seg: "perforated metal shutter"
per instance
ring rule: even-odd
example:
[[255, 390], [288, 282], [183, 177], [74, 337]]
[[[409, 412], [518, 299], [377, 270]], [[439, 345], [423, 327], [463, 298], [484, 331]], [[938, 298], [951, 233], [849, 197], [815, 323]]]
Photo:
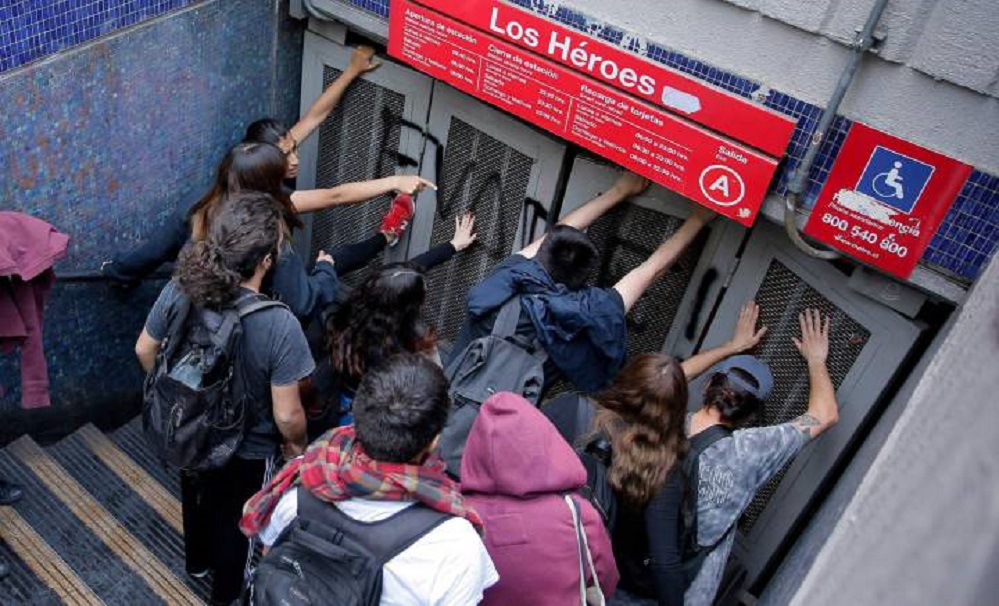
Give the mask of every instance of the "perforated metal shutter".
[[[643, 262], [683, 224], [682, 219], [630, 203], [618, 206], [593, 224], [588, 232], [601, 253], [601, 266], [596, 281], [599, 286], [610, 287]], [[677, 310], [688, 287], [706, 239], [701, 236], [687, 248], [665, 275], [655, 282], [634, 305], [627, 317], [629, 343], [628, 350], [629, 356], [641, 353], [661, 351], [666, 337], [676, 317]]]
[[[680, 218], [626, 202], [612, 210], [591, 225], [588, 233], [600, 252], [601, 264], [591, 283], [604, 287], [612, 287], [630, 271], [646, 260], [659, 245], [677, 231], [684, 221]], [[626, 317], [628, 332], [628, 357], [643, 353], [662, 351], [666, 337], [676, 319], [677, 311], [688, 288], [708, 235], [706, 230], [681, 255], [667, 273], [654, 283], [636, 303]], [[560, 394], [575, 389], [568, 381], [562, 379], [550, 388], [545, 397], [549, 400]]]
[[483, 279], [494, 267], [511, 253], [529, 181], [533, 159], [457, 118], [451, 117], [442, 169], [438, 176], [438, 202], [431, 239], [432, 245], [449, 241], [453, 235], [455, 217], [468, 210], [476, 214], [477, 244], [456, 257], [452, 262], [431, 272], [428, 277], [428, 291], [425, 311], [428, 321], [438, 328], [440, 339], [453, 342], [464, 320], [466, 296], [470, 287]]
[[[769, 328], [755, 353], [769, 365], [774, 377], [774, 391], [765, 404], [757, 422], [758, 426], [769, 426], [789, 421], [806, 412], [809, 392], [809, 382], [806, 362], [794, 346], [791, 339], [800, 335], [798, 315], [806, 308], [816, 308], [831, 318], [829, 357], [827, 363], [834, 386], [838, 389], [871, 336], [871, 332], [806, 283], [781, 262], [772, 260], [755, 298], [760, 307], [760, 323]], [[786, 467], [759, 491], [740, 519], [739, 527], [745, 534], [750, 531], [776, 491], [786, 472]]]
[[[401, 129], [399, 124], [405, 101], [404, 95], [360, 78], [353, 83], [344, 96], [337, 110], [320, 126], [318, 134], [318, 161], [316, 179], [316, 188], [329, 188], [345, 183], [394, 175], [397, 163]], [[389, 194], [365, 203], [328, 209], [315, 214], [312, 229], [311, 252], [313, 259], [320, 249], [329, 252], [336, 247], [366, 239], [376, 234], [382, 218], [392, 200]], [[341, 74], [339, 70], [326, 66], [324, 70], [324, 89]], [[358, 271], [346, 278], [349, 283], [356, 284], [363, 278], [365, 271]]]

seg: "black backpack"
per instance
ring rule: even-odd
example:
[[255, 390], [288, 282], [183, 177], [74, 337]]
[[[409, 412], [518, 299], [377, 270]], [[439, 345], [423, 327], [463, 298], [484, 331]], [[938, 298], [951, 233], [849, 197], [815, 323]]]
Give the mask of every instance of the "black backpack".
[[447, 423], [441, 434], [439, 451], [447, 466], [448, 473], [457, 478], [460, 474], [461, 460], [467, 438], [483, 402], [497, 392], [505, 391], [518, 394], [537, 405], [544, 385], [544, 364], [548, 353], [537, 343], [533, 353], [517, 342], [515, 334], [521, 311], [520, 296], [512, 296], [501, 308], [495, 320], [491, 334], [474, 340], [462, 351], [455, 355], [444, 370], [450, 386], [449, 394], [452, 399], [452, 406]]
[[185, 296], [177, 300], [179, 306], [144, 384], [143, 423], [145, 433], [164, 462], [182, 469], [200, 471], [221, 468], [229, 461], [242, 441], [246, 428], [247, 394], [237, 360], [242, 340], [242, 318], [261, 310], [285, 305], [258, 294], [244, 294], [231, 306], [218, 311], [195, 307]]
[[256, 606], [304, 606], [309, 605], [378, 606], [382, 592], [382, 566], [452, 516], [417, 503], [383, 520], [367, 523], [356, 521], [331, 504], [322, 501], [303, 488], [298, 487], [298, 516], [281, 534], [269, 552], [261, 560], [255, 572], [251, 590], [251, 605]]
[[[611, 443], [606, 436], [597, 434], [580, 446], [573, 446], [587, 473], [587, 482], [578, 492], [591, 503], [600, 515], [605, 527], [613, 535], [617, 513], [616, 495], [609, 482], [608, 476], [612, 453]], [[573, 433], [574, 439], [591, 434], [594, 415], [594, 408], [588, 399], [583, 394], [576, 394], [576, 408]]]
[[732, 429], [722, 425], [714, 425], [702, 431], [689, 439], [689, 452], [683, 463], [683, 474], [685, 491], [680, 519], [680, 546], [681, 564], [687, 588], [691, 585], [698, 574], [705, 559], [728, 535], [731, 529], [725, 532], [713, 543], [707, 546], [700, 545], [697, 540], [697, 500], [699, 481], [699, 457], [706, 449], [717, 441], [732, 436]]

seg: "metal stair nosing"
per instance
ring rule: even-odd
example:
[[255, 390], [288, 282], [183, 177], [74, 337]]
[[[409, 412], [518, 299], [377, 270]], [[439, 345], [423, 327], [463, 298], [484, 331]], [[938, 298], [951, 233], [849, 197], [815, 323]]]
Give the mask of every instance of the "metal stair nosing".
[[89, 450], [135, 492], [179, 534], [183, 533], [182, 511], [180, 501], [144, 469], [119, 448], [93, 425], [88, 424], [77, 431], [72, 437], [76, 437], [87, 446]]
[[140, 416], [109, 433], [106, 437], [139, 466], [160, 483], [166, 492], [179, 499], [181, 494], [179, 475], [165, 467], [150, 447], [143, 432]]
[[55, 495], [62, 503], [130, 569], [143, 579], [150, 589], [169, 604], [184, 604], [201, 605], [201, 601], [192, 590], [151, 553], [147, 547], [121, 526], [111, 513], [81, 486], [54, 458], [25, 436], [8, 445], [6, 451], [33, 472], [49, 491]]
[[0, 507], [0, 535], [10, 548], [30, 569], [58, 598], [62, 603], [75, 606], [103, 605], [104, 603], [76, 573], [12, 507]]
[[179, 500], [94, 426], [88, 425], [53, 445], [45, 448], [93, 497], [103, 504], [121, 525], [148, 548], [152, 553], [201, 597], [207, 599], [211, 590], [209, 578], [196, 579], [186, 575], [182, 514]]

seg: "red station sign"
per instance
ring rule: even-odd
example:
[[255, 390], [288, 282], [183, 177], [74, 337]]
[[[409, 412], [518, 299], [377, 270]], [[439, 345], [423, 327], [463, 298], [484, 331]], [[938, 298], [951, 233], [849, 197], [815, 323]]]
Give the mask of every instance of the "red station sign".
[[901, 278], [909, 277], [971, 173], [971, 166], [856, 122], [851, 128], [805, 227], [805, 233], [855, 258]]
[[[692, 80], [697, 85], [680, 91], [678, 75], [586, 36], [572, 32], [545, 20], [534, 17], [514, 27], [511, 20], [531, 15], [500, 2], [446, 3], [434, 0], [441, 8], [483, 25], [482, 14], [520, 42], [521, 47], [408, 0], [393, 0], [390, 18], [389, 53], [430, 75], [607, 158], [745, 225], [751, 225], [762, 203], [778, 160], [728, 137], [714, 133], [693, 121], [719, 129], [725, 127], [724, 111], [743, 112], [739, 121], [752, 122], [750, 115], [779, 119], [773, 129], [755, 143], [757, 147], [781, 154], [795, 123], [754, 104]], [[602, 80], [616, 80], [616, 88], [527, 49], [551, 36], [556, 40], [554, 50], [561, 58], [563, 45], [571, 46], [565, 53], [568, 63], [584, 63], [577, 49], [600, 49], [601, 61], [592, 62]], [[663, 99], [691, 110], [688, 119], [663, 108]], [[635, 97], [651, 88], [660, 102], [656, 105]], [[739, 137], [751, 138], [748, 128], [742, 128]], [[671, 96], [662, 94], [666, 87], [679, 92]], [[674, 79], [660, 81], [667, 73]]]
[[663, 65], [633, 54], [607, 42], [586, 35], [524, 9], [498, 0], [416, 0], [419, 4], [438, 11], [505, 41], [510, 42], [649, 102], [774, 156], [782, 157], [793, 134], [796, 122], [786, 116]]

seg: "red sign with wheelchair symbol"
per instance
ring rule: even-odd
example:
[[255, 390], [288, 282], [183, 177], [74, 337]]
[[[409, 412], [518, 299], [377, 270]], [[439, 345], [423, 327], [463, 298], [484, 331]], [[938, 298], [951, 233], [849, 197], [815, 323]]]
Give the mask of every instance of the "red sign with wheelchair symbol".
[[909, 277], [971, 173], [972, 167], [953, 159], [856, 122], [851, 129], [806, 225], [805, 233], [857, 259], [902, 278]]

